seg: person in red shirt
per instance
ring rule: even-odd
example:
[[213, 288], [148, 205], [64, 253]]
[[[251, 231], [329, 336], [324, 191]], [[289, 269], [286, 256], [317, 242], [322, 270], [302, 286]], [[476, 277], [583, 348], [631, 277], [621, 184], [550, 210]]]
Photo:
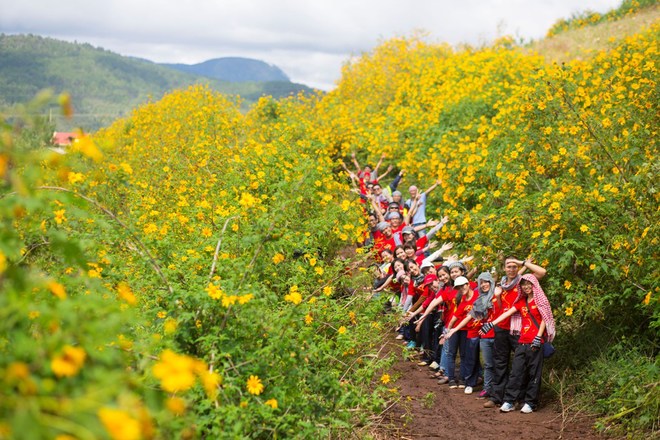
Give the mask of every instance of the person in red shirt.
[[379, 262], [381, 261], [380, 256], [381, 252], [385, 249], [387, 249], [393, 252], [397, 245], [396, 244], [392, 233], [392, 229], [389, 223], [385, 222], [382, 222], [377, 225], [378, 230], [382, 233], [375, 240], [374, 246], [374, 250], [376, 254], [376, 258]]
[[[465, 355], [461, 365], [466, 367], [461, 370], [465, 376], [466, 385], [465, 394], [471, 394], [477, 383], [479, 372], [479, 351], [481, 344], [479, 332], [485, 319], [493, 308], [494, 288], [494, 281], [492, 275], [488, 272], [483, 272], [477, 280], [478, 294], [472, 299], [467, 297], [458, 308], [456, 319], [460, 321], [446, 337], [450, 337], [454, 333], [464, 328], [467, 330], [467, 343]], [[484, 350], [484, 357], [485, 370], [484, 379], [484, 391], [492, 383], [492, 350]], [[465, 309], [468, 313], [460, 313], [461, 309]], [[485, 397], [485, 393], [479, 397]]]
[[[509, 365], [510, 353], [515, 352], [518, 342], [518, 335], [511, 334], [510, 315], [503, 319], [494, 327], [495, 332], [493, 356], [493, 380], [489, 399], [483, 406], [489, 408], [500, 406], [503, 401], [504, 393], [509, 375]], [[509, 255], [505, 260], [504, 270], [506, 275], [500, 280], [500, 285], [495, 288], [495, 296], [497, 300], [494, 316], [498, 317], [511, 310], [515, 301], [519, 294], [518, 284], [522, 273], [527, 270], [539, 280], [545, 276], [546, 270], [529, 260], [520, 260]]]
[[[434, 354], [431, 365], [436, 364], [431, 369], [440, 369], [440, 365], [442, 358], [442, 348], [439, 343], [439, 339], [444, 329], [443, 313], [447, 308], [445, 303], [455, 299], [455, 291], [450, 283], [450, 278], [448, 269], [443, 266], [437, 269], [438, 288], [434, 290], [434, 295], [429, 295], [423, 305], [424, 314], [417, 320], [416, 329], [419, 332], [427, 319], [432, 319], [433, 332], [431, 348]], [[436, 377], [440, 378], [444, 375], [444, 371], [439, 371]], [[430, 313], [433, 318], [427, 318]]]
[[485, 333], [498, 324], [510, 318], [512, 328], [521, 331], [514, 355], [511, 373], [505, 391], [500, 412], [509, 412], [513, 410], [515, 401], [522, 395], [525, 403], [521, 410], [522, 413], [531, 413], [537, 406], [540, 387], [543, 362], [542, 344], [546, 341], [552, 341], [555, 336], [555, 330], [554, 319], [550, 305], [544, 292], [540, 286], [537, 278], [532, 274], [522, 275], [519, 285], [520, 291], [512, 307], [497, 318], [482, 327], [481, 332]]

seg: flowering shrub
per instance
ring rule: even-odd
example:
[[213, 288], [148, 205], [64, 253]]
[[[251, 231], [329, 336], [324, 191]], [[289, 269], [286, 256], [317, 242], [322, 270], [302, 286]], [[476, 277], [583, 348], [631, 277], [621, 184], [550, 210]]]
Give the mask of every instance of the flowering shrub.
[[0, 257], [3, 315], [1, 357], [0, 438], [21, 435], [31, 438], [58, 436], [132, 438], [251, 435], [308, 436], [319, 432], [336, 433], [346, 429], [358, 414], [345, 409], [379, 405], [382, 399], [365, 387], [381, 360], [366, 355], [380, 305], [352, 295], [345, 262], [335, 259], [335, 251], [361, 238], [361, 214], [358, 202], [337, 203], [348, 189], [332, 173], [333, 162], [320, 145], [306, 138], [309, 123], [304, 116], [314, 102], [262, 100], [248, 115], [241, 115], [236, 104], [204, 88], [191, 88], [144, 107], [93, 137], [85, 137], [66, 155], [12, 150], [11, 126], [6, 125], [2, 154], [3, 193], [0, 202], [3, 224]]

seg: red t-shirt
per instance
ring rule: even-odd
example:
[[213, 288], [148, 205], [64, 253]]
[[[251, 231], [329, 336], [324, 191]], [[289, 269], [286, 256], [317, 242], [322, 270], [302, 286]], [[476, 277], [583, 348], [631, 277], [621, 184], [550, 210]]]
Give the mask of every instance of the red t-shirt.
[[533, 298], [527, 303], [526, 299], [522, 298], [513, 305], [520, 312], [522, 320], [521, 334], [518, 342], [521, 344], [531, 344], [538, 333], [539, 328], [533, 321], [530, 316], [530, 312], [532, 314], [540, 326], [542, 321], [542, 317], [538, 308]]
[[[478, 297], [477, 293], [473, 292], [472, 298], [468, 299], [465, 296], [457, 307], [455, 314], [456, 319], [455, 326], [459, 324], [468, 314], [472, 309], [474, 303]], [[475, 320], [471, 320], [463, 329], [467, 330], [467, 338], [476, 338], [479, 336], [478, 333], [479, 327], [474, 324]]]
[[427, 289], [427, 298], [422, 305], [422, 306], [425, 311], [432, 301], [441, 296], [442, 290], [442, 289], [438, 290], [437, 292], [433, 292], [430, 286]]
[[456, 296], [458, 292], [454, 288], [450, 286], [446, 286], [442, 291], [442, 295], [444, 302], [444, 312], [443, 316], [444, 326], [447, 327], [456, 310]]
[[[502, 307], [499, 307], [495, 302], [496, 310], [495, 318], [499, 317], [499, 316], [513, 307], [514, 302], [518, 296], [518, 285], [509, 290], [504, 290], [500, 296]], [[497, 324], [498, 327], [504, 330], [510, 330], [510, 317], [509, 317]]]
[[376, 253], [375, 258], [378, 262], [382, 261], [380, 254], [383, 250], [388, 249], [394, 252], [396, 245], [393, 237], [387, 238], [383, 235], [375, 239], [374, 248]]

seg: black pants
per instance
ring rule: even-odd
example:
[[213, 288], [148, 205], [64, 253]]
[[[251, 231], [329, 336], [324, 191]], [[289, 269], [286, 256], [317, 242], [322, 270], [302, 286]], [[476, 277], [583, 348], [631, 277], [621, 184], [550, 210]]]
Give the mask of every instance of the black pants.
[[515, 351], [511, 371], [504, 396], [504, 402], [514, 403], [522, 395], [524, 402], [530, 405], [534, 410], [537, 406], [540, 387], [543, 363], [543, 354], [542, 349], [532, 349], [531, 344], [519, 344]]
[[503, 402], [505, 390], [509, 376], [509, 364], [510, 354], [515, 351], [518, 344], [518, 336], [511, 335], [509, 331], [495, 326], [495, 332], [493, 356], [493, 380], [490, 395], [490, 399], [499, 405]]
[[433, 356], [431, 360], [437, 362], [439, 365], [441, 360], [442, 347], [439, 342], [439, 339], [442, 334], [444, 327], [443, 318], [442, 312], [437, 311], [432, 314], [434, 326], [433, 331], [431, 342], [431, 348], [433, 352]]
[[426, 317], [422, 323], [420, 327], [420, 344], [424, 351], [424, 360], [430, 361], [433, 357], [432, 352], [433, 321], [432, 315]]

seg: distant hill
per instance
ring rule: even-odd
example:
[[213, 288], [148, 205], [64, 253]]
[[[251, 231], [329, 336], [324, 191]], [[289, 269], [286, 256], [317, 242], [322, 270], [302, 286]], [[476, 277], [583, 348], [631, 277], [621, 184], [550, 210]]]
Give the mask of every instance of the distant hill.
[[234, 82], [290, 82], [288, 76], [277, 66], [271, 65], [259, 60], [236, 57], [226, 57], [206, 61], [201, 63], [191, 65], [185, 64], [160, 64], [183, 72], [184, 72], [225, 81]]
[[203, 83], [220, 92], [229, 95], [240, 95], [246, 107], [263, 95], [271, 95], [277, 98], [312, 89], [304, 85], [291, 83], [280, 70], [270, 65], [271, 71], [279, 71], [286, 80], [263, 82], [230, 82], [180, 71], [145, 60], [124, 56], [84, 43], [71, 43], [49, 38], [32, 35], [0, 35], [0, 107], [29, 101], [43, 88], [52, 88], [57, 94], [66, 91], [72, 96], [75, 112], [73, 120], [56, 120], [57, 129], [67, 131], [73, 127], [80, 126], [89, 131], [95, 130], [130, 112], [134, 108], [150, 100], [158, 100], [168, 91], [185, 88], [192, 84]]

